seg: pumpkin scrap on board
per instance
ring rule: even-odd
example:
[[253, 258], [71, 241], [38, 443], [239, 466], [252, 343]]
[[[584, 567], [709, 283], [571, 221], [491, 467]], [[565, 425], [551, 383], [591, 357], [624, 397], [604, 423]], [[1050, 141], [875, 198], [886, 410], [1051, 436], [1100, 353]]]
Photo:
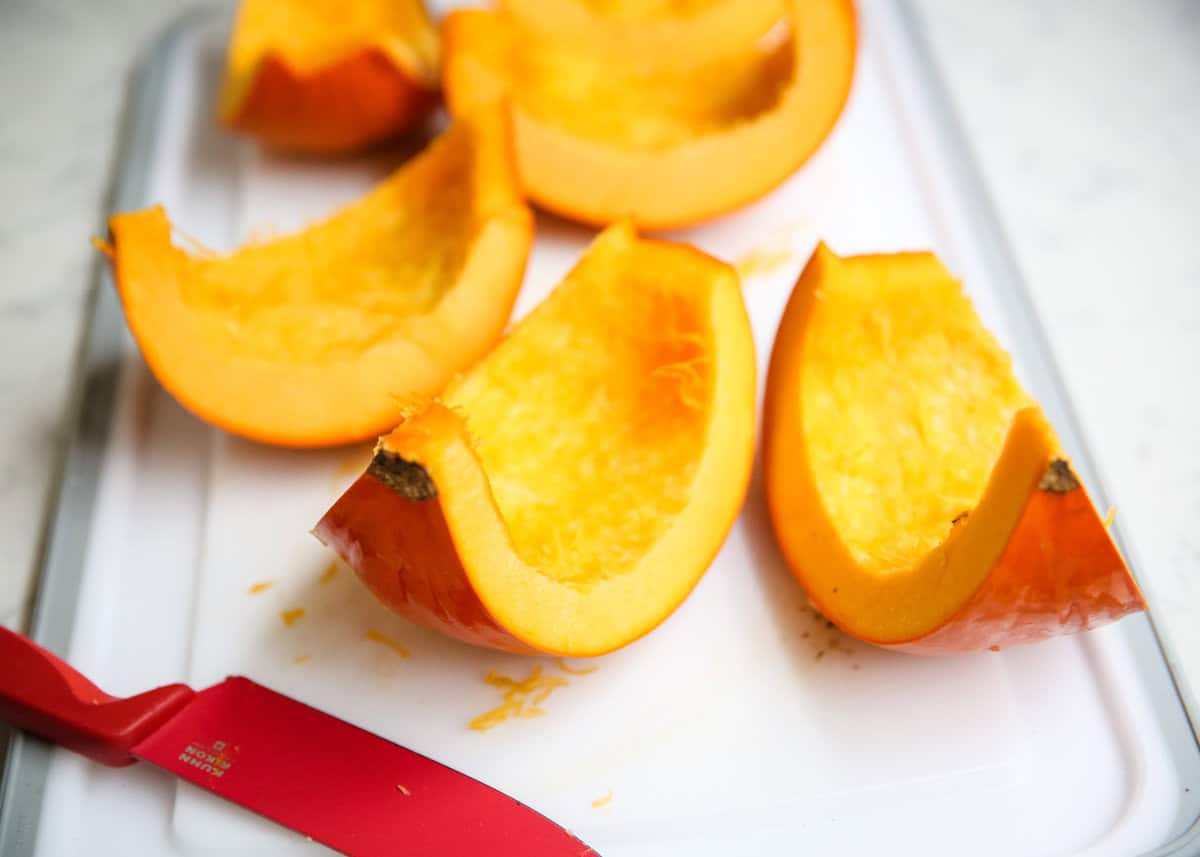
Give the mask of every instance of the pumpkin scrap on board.
[[114, 216], [110, 222], [114, 275], [129, 326], [154, 376], [179, 402], [207, 422], [254, 440], [290, 447], [325, 447], [374, 438], [400, 421], [408, 398], [438, 393], [450, 377], [486, 353], [502, 333], [518, 291], [533, 238], [532, 217], [522, 198], [513, 169], [506, 112], [493, 105], [464, 118], [366, 196], [309, 229], [265, 243], [251, 243], [232, 255], [192, 254], [172, 244], [171, 225], [161, 207]]
[[960, 286], [930, 252], [840, 258], [820, 244], [795, 286], [775, 340], [768, 378], [765, 420], [765, 470], [771, 520], [785, 557], [816, 607], [844, 631], [867, 642], [918, 653], [947, 653], [1004, 647], [1095, 627], [1145, 607], [1140, 592], [1039, 406], [1017, 382], [1008, 356], [982, 324]]
[[512, 651], [584, 657], [610, 652], [648, 633], [681, 603], [707, 569], [740, 510], [749, 479], [755, 436], [755, 361], [752, 337], [736, 274], [730, 267], [687, 246], [639, 238], [627, 224], [604, 231], [555, 291], [491, 353], [382, 439], [370, 467], [316, 525], [315, 534], [340, 554], [382, 603], [411, 620], [469, 642]]

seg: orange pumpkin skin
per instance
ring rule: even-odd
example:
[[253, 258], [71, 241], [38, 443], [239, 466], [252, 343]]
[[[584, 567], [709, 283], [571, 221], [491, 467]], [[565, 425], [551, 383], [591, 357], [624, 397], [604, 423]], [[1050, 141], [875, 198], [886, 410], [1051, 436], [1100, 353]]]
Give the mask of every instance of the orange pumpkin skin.
[[377, 479], [375, 463], [359, 477], [316, 526], [314, 534], [347, 561], [378, 600], [410, 621], [439, 631], [467, 643], [518, 653], [531, 653], [535, 651], [502, 628], [484, 607], [473, 589], [459, 559], [438, 498], [412, 500]]
[[[950, 620], [933, 632], [908, 642], [883, 646], [908, 653], [932, 655], [1000, 648], [1041, 641], [1056, 636], [1090, 630], [1147, 608], [1144, 599], [1081, 486], [1064, 493], [1038, 489], [1033, 493], [998, 563], [980, 588]], [[1060, 533], [1076, 533], [1067, 551], [1063, 549]]]
[[367, 48], [312, 71], [296, 71], [283, 59], [272, 54], [264, 58], [246, 96], [224, 120], [229, 127], [256, 138], [269, 147], [307, 154], [334, 154], [366, 148], [418, 126], [429, 114], [438, 101], [437, 91], [395, 65], [382, 51]]
[[[808, 447], [820, 437], [804, 414], [804, 385], [814, 381], [807, 352], [829, 353], [812, 343], [815, 316], [854, 294], [892, 339], [889, 384], [908, 390], [928, 381], [928, 377], [907, 377], [903, 349], [895, 350], [908, 304], [921, 300], [920, 293], [870, 292], [882, 282], [909, 279], [927, 289], [944, 288], [932, 302], [964, 301], [957, 285], [928, 253], [839, 259], [821, 244], [801, 275], [783, 316], [772, 355], [765, 402], [764, 472], [772, 524], [786, 561], [814, 605], [847, 634], [882, 647], [918, 654], [947, 654], [1002, 648], [1099, 627], [1147, 606], [1090, 498], [1062, 455], [1052, 428], [1027, 396], [1012, 416], [1003, 415], [1004, 443], [990, 467], [976, 505], [945, 521], [946, 532], [928, 552], [881, 573], [860, 562], [833, 518]], [[959, 326], [934, 333], [950, 338], [964, 331], [987, 341], [981, 350], [1002, 354], [969, 308], [956, 304]], [[861, 354], [839, 352], [834, 381], [844, 389]], [[845, 329], [863, 321], [845, 314], [826, 317], [824, 330]], [[978, 416], [963, 404], [957, 418], [973, 428]], [[854, 448], [858, 438], [842, 434], [835, 445]], [[887, 397], [874, 387], [857, 397], [882, 400]], [[939, 397], [949, 388], [939, 383], [929, 389]], [[942, 412], [925, 426], [953, 417]], [[940, 466], [936, 459], [916, 470]]]

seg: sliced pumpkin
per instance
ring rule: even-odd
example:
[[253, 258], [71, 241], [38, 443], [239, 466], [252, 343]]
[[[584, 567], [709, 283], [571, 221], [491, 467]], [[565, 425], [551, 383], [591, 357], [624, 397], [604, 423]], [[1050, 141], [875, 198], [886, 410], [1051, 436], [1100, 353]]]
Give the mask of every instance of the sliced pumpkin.
[[593, 48], [601, 47], [621, 51], [631, 58], [652, 58], [655, 64], [682, 64], [704, 58], [734, 53], [751, 47], [788, 15], [788, 0], [502, 0], [500, 7], [512, 15], [520, 24], [552, 37], [591, 43]]
[[411, 414], [379, 444], [370, 467], [324, 516], [314, 532], [350, 564], [382, 603], [409, 619], [467, 642], [513, 651], [592, 657], [631, 643], [665, 619], [699, 581], [736, 517], [748, 484], [755, 432], [755, 374], [752, 335], [734, 270], [690, 247], [641, 239], [625, 224], [603, 232], [562, 284], [493, 351], [431, 403]]
[[219, 110], [221, 122], [274, 148], [329, 155], [364, 148], [416, 127], [429, 113], [437, 101], [437, 35], [420, 0], [242, 0], [228, 49]]
[[839, 259], [822, 244], [805, 268], [789, 301], [774, 346], [766, 393], [765, 462], [770, 515], [785, 558], [817, 607], [847, 633], [873, 643], [921, 653], [945, 653], [1003, 647], [1096, 627], [1145, 606], [1140, 592], [1038, 405], [1015, 379], [1009, 358], [981, 323], [960, 286], [929, 252]]
[[275, 444], [300, 447], [330, 446], [374, 437], [400, 420], [405, 398], [438, 392], [452, 375], [481, 357], [501, 335], [520, 285], [533, 234], [532, 216], [522, 200], [513, 169], [506, 112], [497, 106], [464, 119], [362, 199], [308, 230], [266, 243], [252, 244], [229, 256], [190, 253], [172, 244], [171, 226], [162, 207], [114, 216], [110, 221], [116, 281], [128, 323], [146, 361], [162, 385], [196, 415], [233, 433]]
[[788, 25], [774, 30], [752, 47], [707, 58], [696, 64], [654, 60], [655, 53], [611, 49], [601, 40], [589, 47], [576, 38], [555, 38], [503, 11], [467, 10], [452, 13], [443, 24], [443, 83], [451, 110], [456, 113], [506, 93], [513, 106], [519, 174], [530, 197], [545, 208], [574, 219], [602, 224], [627, 218], [645, 227], [667, 228], [704, 220], [758, 198], [789, 175], [814, 152], [832, 127], [846, 100], [854, 68], [855, 24], [850, 0], [788, 0]]

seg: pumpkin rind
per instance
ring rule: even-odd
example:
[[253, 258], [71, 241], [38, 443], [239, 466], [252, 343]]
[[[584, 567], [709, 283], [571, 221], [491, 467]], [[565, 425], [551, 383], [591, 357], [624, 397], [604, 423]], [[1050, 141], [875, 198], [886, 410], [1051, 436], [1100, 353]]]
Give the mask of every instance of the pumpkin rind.
[[789, 0], [789, 25], [750, 48], [689, 61], [656, 62], [634, 52], [583, 48], [580, 43], [537, 32], [501, 11], [469, 10], [453, 12], [443, 23], [443, 85], [452, 113], [467, 109], [474, 103], [507, 94], [512, 104], [519, 174], [530, 198], [551, 211], [588, 223], [605, 224], [625, 220], [654, 229], [682, 226], [708, 219], [756, 199], [788, 177], [816, 150], [833, 126], [848, 95], [854, 69], [855, 19], [849, 0]]
[[[984, 583], [949, 621], [924, 636], [890, 647], [920, 655], [1003, 648], [1097, 628], [1133, 611], [1145, 610], [1144, 600], [1103, 525], [1097, 527], [1097, 513], [1085, 490], [1076, 482], [1076, 487], [1064, 493], [1035, 487], [1003, 553]], [[1062, 533], [1074, 533], [1072, 539], [1063, 539]], [[1053, 460], [1050, 467], [1057, 467], [1062, 458]]]
[[[780, 325], [768, 375], [765, 421], [765, 474], [772, 524], [786, 560], [816, 606], [847, 633], [875, 644], [928, 655], [999, 648], [1096, 627], [1146, 606], [1092, 503], [1063, 456], [1056, 435], [1036, 404], [1011, 379], [1011, 369], [950, 276], [929, 253], [839, 259], [821, 244], [799, 278]], [[944, 433], [1002, 430], [1000, 443], [983, 443], [995, 458], [966, 462], [976, 471], [973, 500], [916, 541], [909, 532], [894, 532], [891, 547], [875, 535], [896, 526], [891, 519], [857, 520], [887, 506], [866, 493], [886, 490], [883, 470], [889, 433], [898, 439], [906, 421]], [[859, 409], [878, 412], [880, 425], [888, 425], [887, 401], [898, 400], [902, 408], [883, 437], [857, 437], [861, 418], [848, 411], [837, 442], [849, 461], [869, 462], [844, 485], [856, 494], [833, 496], [828, 493], [840, 481], [821, 476], [813, 451], [823, 442], [803, 404], [821, 392], [805, 389], [806, 378], [857, 399]], [[893, 344], [875, 355], [855, 351], [849, 337], [836, 364], [814, 362], [822, 352], [838, 353], [839, 339], [818, 343], [819, 336], [852, 337], [858, 324], [875, 325]], [[920, 445], [906, 447], [903, 483], [922, 484], [922, 472], [965, 465], [931, 446], [923, 459]], [[871, 360], [882, 377], [890, 373], [893, 390], [852, 388], [856, 371]], [[932, 350], [948, 371], [944, 383], [911, 369], [907, 361]], [[1004, 391], [1002, 400], [969, 402], [956, 391], [976, 388]], [[937, 348], [947, 348], [977, 368], [950, 381], [949, 370], [959, 368]], [[913, 507], [941, 508], [937, 501], [911, 494]], [[845, 314], [855, 300], [868, 309], [858, 318]], [[892, 315], [896, 306], [912, 313], [908, 318]], [[929, 326], [924, 320], [940, 313], [945, 319]], [[896, 555], [891, 564], [870, 557]], [[972, 364], [971, 350], [983, 355]]]
[[[599, 655], [634, 641], [666, 618], [696, 584], [724, 540], [744, 497], [752, 461], [755, 420], [753, 343], [735, 272], [689, 247], [639, 239], [626, 225], [603, 232], [564, 282], [488, 356], [380, 442], [375, 463], [331, 508], [314, 532], [340, 554], [385, 605], [410, 619], [468, 642], [507, 650], [577, 656]], [[425, 489], [406, 467], [426, 475], [433, 490]]]
[[460, 121], [363, 198], [308, 229], [267, 243], [251, 243], [232, 255], [191, 254], [171, 243], [171, 224], [160, 207], [111, 218], [114, 276], [129, 326], [149, 367], [167, 390], [196, 415], [235, 434], [278, 445], [300, 447], [332, 446], [376, 437], [400, 420], [407, 399], [438, 393], [453, 374], [483, 355], [501, 334], [519, 288], [533, 236], [532, 216], [522, 199], [513, 168], [506, 111], [494, 105]]
[[337, 154], [363, 149], [408, 131], [424, 121], [437, 102], [437, 39], [421, 0], [357, 0], [336, 3], [308, 0], [243, 0], [229, 45], [219, 111], [222, 123], [275, 149], [316, 154]]

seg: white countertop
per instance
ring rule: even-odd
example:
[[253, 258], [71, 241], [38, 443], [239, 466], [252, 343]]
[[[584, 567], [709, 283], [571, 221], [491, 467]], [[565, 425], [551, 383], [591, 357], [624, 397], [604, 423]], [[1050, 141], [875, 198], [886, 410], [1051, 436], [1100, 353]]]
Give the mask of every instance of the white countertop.
[[[1200, 4], [1184, 0], [1137, 4], [1114, 0], [1067, 3], [916, 0], [932, 43], [1054, 347], [1125, 531], [1132, 536], [1159, 620], [1172, 640], [1194, 687], [1200, 687], [1200, 384], [1200, 143]], [[85, 295], [97, 257], [86, 239], [100, 230], [126, 79], [140, 48], [187, 4], [176, 0], [114, 0], [101, 4], [63, 0], [18, 0], [0, 5], [0, 399], [0, 624], [18, 625], [31, 593], [31, 576], [53, 471], [68, 427], [64, 424]]]

